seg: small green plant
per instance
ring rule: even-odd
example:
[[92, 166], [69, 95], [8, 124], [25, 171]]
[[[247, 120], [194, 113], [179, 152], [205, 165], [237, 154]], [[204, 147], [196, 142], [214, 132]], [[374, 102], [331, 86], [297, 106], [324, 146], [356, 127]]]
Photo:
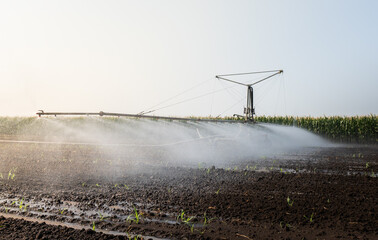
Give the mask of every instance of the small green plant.
[[9, 170], [8, 175], [8, 181], [9, 179], [14, 180], [15, 178], [15, 174], [16, 168], [12, 168], [14, 169]]
[[214, 193], [218, 195], [220, 191], [221, 188], [220, 188]]
[[284, 228], [290, 230], [292, 228], [293, 228], [290, 224], [286, 223], [285, 223], [282, 221], [280, 222], [280, 226], [283, 230]]
[[367, 170], [370, 166], [368, 161], [365, 165], [365, 166]]
[[289, 206], [292, 207], [294, 203], [294, 200], [291, 200], [288, 196], [287, 199], [286, 199]]
[[100, 221], [107, 220], [105, 219], [109, 217], [103, 215], [100, 213], [99, 212], [100, 220]]
[[92, 230], [95, 231], [96, 227], [95, 226], [95, 222], [93, 220], [92, 225]]
[[102, 186], [97, 183], [96, 184], [96, 187], [99, 187]]
[[185, 211], [183, 210], [180, 211], [182, 212], [178, 215], [177, 220], [177, 221], [181, 220], [181, 222], [188, 224], [189, 224], [193, 217], [185, 217]]
[[210, 168], [207, 168], [206, 173], [209, 174], [211, 170]]
[[29, 205], [25, 205], [24, 202], [24, 198], [23, 198], [19, 201], [14, 201], [10, 204], [13, 205], [18, 205], [18, 207], [22, 212], [22, 210], [26, 211], [27, 210], [27, 206]]
[[86, 184], [84, 181], [82, 184], [82, 186], [83, 188]]
[[307, 221], [308, 219], [311, 224], [314, 220], [313, 218], [314, 216], [314, 212], [309, 216], [311, 217], [307, 217], [305, 214], [304, 217]]
[[181, 222], [187, 224], [190, 228], [190, 230], [193, 234], [194, 230], [194, 224], [190, 221], [194, 218], [192, 217], [185, 217], [185, 211], [183, 210], [180, 211], [182, 212], [178, 215], [177, 220], [178, 221], [180, 220]]
[[136, 210], [135, 206], [133, 206], [134, 210], [134, 214], [128, 216], [127, 220], [125, 221], [133, 222], [137, 224], [140, 222], [140, 216], [143, 214], [139, 213], [138, 214], [137, 208]]
[[68, 208], [66, 208], [65, 208], [61, 210], [60, 213], [62, 216], [63, 214], [67, 209]]
[[129, 186], [128, 186], [125, 184], [122, 185], [127, 189], [125, 190], [129, 190]]
[[129, 240], [135, 240], [144, 239], [140, 236], [141, 235], [133, 236], [128, 232], [126, 232], [128, 239]]
[[204, 226], [212, 222], [215, 218], [207, 218], [206, 213], [205, 211], [204, 214], [204, 218], [203, 216], [204, 220], [203, 225]]

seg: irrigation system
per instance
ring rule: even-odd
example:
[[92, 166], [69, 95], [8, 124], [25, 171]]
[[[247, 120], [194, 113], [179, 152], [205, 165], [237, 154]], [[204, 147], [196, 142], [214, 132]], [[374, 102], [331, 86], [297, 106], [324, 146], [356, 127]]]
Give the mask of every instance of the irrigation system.
[[[238, 118], [231, 120], [204, 118], [195, 118], [197, 117], [189, 118], [173, 117], [163, 116], [147, 115], [143, 112], [136, 114], [118, 113], [102, 112], [104, 111], [96, 112], [45, 112], [42, 110], [40, 110], [36, 113], [39, 117], [44, 116], [102, 116], [130, 117], [131, 118], [138, 118], [161, 119], [168, 120], [191, 121], [216, 122], [239, 122], [254, 123], [255, 121], [254, 117], [255, 113], [253, 93], [253, 86], [277, 75], [283, 73], [283, 70], [271, 70], [267, 71], [251, 72], [224, 74], [214, 76], [218, 79], [247, 87], [247, 104], [244, 108], [244, 115], [234, 114], [233, 116]], [[235, 76], [248, 75], [264, 74], [265, 73], [271, 74], [263, 78], [248, 84], [238, 81], [231, 79], [229, 79]], [[148, 112], [153, 112], [153, 110]]]

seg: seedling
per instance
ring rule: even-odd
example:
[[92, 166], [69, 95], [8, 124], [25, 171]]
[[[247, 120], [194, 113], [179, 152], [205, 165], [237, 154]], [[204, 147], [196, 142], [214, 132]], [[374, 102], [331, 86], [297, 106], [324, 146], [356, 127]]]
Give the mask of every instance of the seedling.
[[290, 207], [292, 207], [294, 202], [294, 200], [291, 200], [288, 196], [287, 198], [287, 202]]
[[370, 166], [369, 165], [369, 162], [368, 161], [365, 165], [367, 170]]
[[27, 210], [27, 206], [29, 205], [24, 205], [24, 198], [23, 198], [19, 201], [14, 201], [10, 204], [13, 205], [18, 205], [19, 209], [22, 211], [23, 208], [25, 212]]
[[100, 213], [99, 212], [100, 217], [100, 221], [102, 221], [106, 219], [107, 218], [109, 217], [103, 215]]
[[96, 187], [99, 187], [102, 186], [97, 183], [96, 184]]
[[126, 232], [128, 239], [129, 240], [136, 240], [143, 239], [140, 235], [134, 236], [135, 237], [131, 236], [128, 232]]
[[280, 222], [280, 226], [283, 230], [284, 228], [289, 229], [293, 227], [289, 224], [287, 222], [286, 224], [282, 221]]
[[214, 193], [218, 195], [220, 191], [220, 188]]
[[84, 181], [82, 184], [82, 186], [83, 188], [86, 184]]
[[184, 210], [181, 210], [181, 213], [178, 215], [177, 220], [177, 221], [181, 220], [181, 222], [188, 224], [190, 224], [190, 220], [191, 221], [193, 217], [185, 217], [185, 213]]
[[140, 222], [140, 216], [143, 214], [139, 213], [138, 214], [137, 208], [136, 210], [135, 206], [133, 206], [134, 210], [134, 214], [128, 216], [127, 220], [125, 221], [133, 222], [137, 224]]
[[313, 221], [314, 213], [312, 213], [310, 217], [307, 217], [305, 214], [304, 217], [307, 221], [308, 219], [311, 224]]
[[15, 176], [15, 174], [16, 168], [12, 168], [14, 169], [10, 169], [8, 173], [8, 181], [9, 179], [14, 180]]
[[123, 184], [124, 187], [128, 190], [129, 190], [129, 187], [125, 184]]
[[95, 222], [93, 220], [92, 225], [92, 229], [94, 232], [96, 228], [95, 227]]
[[178, 215], [177, 220], [177, 221], [181, 220], [181, 222], [186, 224], [191, 227], [190, 228], [190, 229], [193, 234], [194, 230], [194, 224], [190, 221], [194, 218], [192, 217], [185, 217], [185, 213], [184, 210], [181, 210], [181, 213]]
[[204, 212], [204, 219], [203, 226], [205, 226], [205, 225], [210, 223], [216, 218], [212, 218], [208, 219], [206, 216], [206, 212]]
[[60, 213], [62, 216], [64, 212], [64, 211], [68, 209], [66, 208], [65, 208], [61, 210]]

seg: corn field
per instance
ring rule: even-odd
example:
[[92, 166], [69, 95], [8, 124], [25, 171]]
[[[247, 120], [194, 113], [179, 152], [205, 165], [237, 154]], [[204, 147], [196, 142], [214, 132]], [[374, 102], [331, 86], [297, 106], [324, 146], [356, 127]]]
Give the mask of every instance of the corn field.
[[284, 117], [276, 116], [275, 117], [265, 116], [256, 117], [256, 121], [260, 122], [280, 124], [282, 125], [297, 126], [308, 130], [315, 133], [336, 141], [364, 143], [378, 143], [378, 123], [376, 115], [370, 115], [368, 116], [340, 117], [341, 116], [323, 117], [296, 117], [288, 116]]
[[[376, 115], [369, 115], [367, 116], [341, 117], [340, 116], [324, 117], [313, 117], [273, 116], [260, 116], [255, 118], [257, 122], [280, 124], [281, 125], [295, 126], [303, 128], [320, 135], [336, 141], [362, 143], [378, 143], [378, 121]], [[38, 135], [44, 128], [43, 122], [38, 121], [38, 118], [34, 117], [0, 117], [0, 135], [16, 135], [22, 132], [31, 135]], [[233, 117], [217, 118], [206, 117], [202, 119], [236, 120], [244, 121], [244, 118], [235, 118]], [[65, 121], [73, 121], [80, 125], [80, 121], [84, 118], [69, 118]], [[115, 121], [120, 120], [117, 118], [109, 118]]]

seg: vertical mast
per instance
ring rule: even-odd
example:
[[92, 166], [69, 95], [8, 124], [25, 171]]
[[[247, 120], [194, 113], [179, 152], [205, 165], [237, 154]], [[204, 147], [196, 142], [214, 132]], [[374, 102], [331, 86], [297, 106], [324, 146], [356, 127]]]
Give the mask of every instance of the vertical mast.
[[247, 86], [247, 104], [245, 109], [244, 107], [244, 112], [246, 121], [250, 120], [253, 121], [254, 121], [254, 116], [253, 118], [254, 113], [253, 100], [253, 88], [251, 86]]
[[[283, 73], [283, 70], [273, 70], [271, 71], [254, 72], [244, 73], [225, 74], [223, 75], [216, 75], [216, 78], [227, 81], [237, 84], [242, 85], [247, 87], [247, 106], [244, 108], [245, 120], [254, 122], [254, 118], [255, 110], [253, 104], [254, 104], [253, 97], [253, 88], [252, 86], [256, 84], [266, 80], [276, 75]], [[226, 76], [246, 75], [255, 74], [259, 74], [261, 73], [274, 73], [270, 75], [255, 82], [250, 84], [246, 84], [232, 80], [223, 77]]]

